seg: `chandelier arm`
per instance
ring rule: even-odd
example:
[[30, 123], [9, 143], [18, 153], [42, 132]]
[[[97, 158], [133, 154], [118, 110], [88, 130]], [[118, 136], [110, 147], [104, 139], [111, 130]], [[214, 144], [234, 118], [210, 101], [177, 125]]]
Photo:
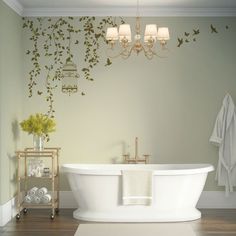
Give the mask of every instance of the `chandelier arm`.
[[119, 53], [115, 55], [110, 55], [112, 54], [108, 53], [112, 51], [112, 48], [108, 48], [107, 50], [107, 54], [109, 58], [113, 58], [114, 59], [119, 57], [122, 56], [122, 58], [126, 59], [131, 55], [132, 49], [134, 47], [130, 47], [130, 50], [127, 46], [125, 49], [120, 51]]
[[108, 57], [114, 59], [119, 57], [120, 55], [120, 53], [119, 53], [116, 55], [112, 55], [108, 52], [113, 51], [111, 48], [108, 48], [107, 51], [107, 53], [106, 53]]
[[131, 46], [129, 50], [126, 50], [127, 54], [125, 54], [125, 49], [122, 53], [121, 51], [121, 57], [122, 55], [124, 59], [125, 59], [129, 58], [131, 54], [134, 49], [134, 44], [132, 47]]
[[143, 52], [144, 50], [144, 55], [145, 55], [147, 59], [151, 60], [155, 54], [149, 49], [148, 50], [143, 46], [142, 45]]
[[166, 56], [162, 56], [158, 54], [155, 50], [153, 50], [150, 48], [143, 46], [142, 47], [145, 55], [147, 58], [147, 55], [152, 55], [152, 59], [154, 55], [155, 56], [156, 56], [160, 58], [168, 58]]
[[152, 50], [151, 49], [152, 54], [160, 58], [167, 58], [167, 56], [162, 56], [160, 55], [156, 52]]
[[141, 44], [141, 51], [143, 51], [145, 56], [149, 59], [152, 59], [153, 57], [152, 53], [150, 53], [150, 50], [146, 48], [145, 47], [145, 46]]

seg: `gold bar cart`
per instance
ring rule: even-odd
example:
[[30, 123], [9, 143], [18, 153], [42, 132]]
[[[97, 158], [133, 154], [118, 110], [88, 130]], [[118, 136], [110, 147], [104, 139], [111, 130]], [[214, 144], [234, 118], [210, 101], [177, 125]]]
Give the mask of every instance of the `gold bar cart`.
[[[17, 162], [18, 166], [17, 177], [17, 212], [16, 219], [19, 220], [21, 215], [21, 211], [23, 210], [23, 213], [26, 214], [28, 208], [51, 208], [51, 213], [50, 218], [54, 220], [55, 214], [59, 212], [59, 154], [60, 148], [54, 147], [56, 148], [45, 148], [41, 151], [36, 151], [32, 148], [27, 148], [23, 151], [16, 151]], [[51, 183], [51, 194], [52, 198], [50, 203], [46, 204], [31, 204], [23, 202], [26, 195], [28, 190], [28, 182], [33, 179], [40, 179], [49, 180]], [[51, 171], [50, 175], [46, 176], [37, 177], [33, 176], [28, 176], [27, 167], [28, 160], [33, 158], [51, 158]], [[22, 159], [23, 165], [21, 162]]]

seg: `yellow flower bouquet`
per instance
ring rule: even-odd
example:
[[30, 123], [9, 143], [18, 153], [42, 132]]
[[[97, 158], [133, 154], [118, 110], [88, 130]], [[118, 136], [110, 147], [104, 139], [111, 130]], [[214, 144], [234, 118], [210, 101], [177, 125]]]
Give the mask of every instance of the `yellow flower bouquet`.
[[30, 115], [28, 119], [21, 122], [20, 125], [23, 131], [27, 132], [36, 136], [43, 136], [45, 139], [46, 137], [48, 142], [49, 138], [49, 133], [54, 132], [55, 130], [56, 124], [54, 119], [48, 117], [48, 116], [41, 113], [37, 113], [34, 115]]

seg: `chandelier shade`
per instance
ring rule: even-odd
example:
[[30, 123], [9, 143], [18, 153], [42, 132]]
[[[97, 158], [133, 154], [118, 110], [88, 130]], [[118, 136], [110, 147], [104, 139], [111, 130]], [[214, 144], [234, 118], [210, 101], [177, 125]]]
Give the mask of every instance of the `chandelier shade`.
[[120, 24], [119, 31], [119, 40], [121, 43], [123, 39], [124, 40], [130, 42], [132, 41], [131, 36], [131, 28], [129, 24], [122, 24], [121, 26]]
[[157, 39], [162, 41], [162, 40], [166, 41], [170, 39], [169, 30], [167, 27], [160, 27], [159, 29], [158, 27], [157, 35]]
[[149, 24], [147, 25], [146, 25], [144, 37], [149, 37], [155, 39], [156, 39], [157, 35], [157, 26], [154, 24]]
[[120, 24], [119, 31], [119, 36], [130, 37], [131, 35], [131, 28], [129, 24], [122, 24], [121, 26]]
[[118, 40], [118, 32], [117, 27], [110, 27], [107, 29], [106, 38], [108, 40]]

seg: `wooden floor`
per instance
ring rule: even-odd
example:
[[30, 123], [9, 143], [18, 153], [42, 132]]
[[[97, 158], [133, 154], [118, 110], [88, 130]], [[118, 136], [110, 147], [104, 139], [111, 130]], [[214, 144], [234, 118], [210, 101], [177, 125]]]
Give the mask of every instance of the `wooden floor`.
[[[73, 219], [72, 215], [73, 209], [62, 209], [59, 215], [53, 221], [49, 219], [49, 210], [29, 210], [27, 214], [21, 217], [21, 218], [18, 222], [14, 219], [5, 226], [0, 229], [0, 235], [3, 236], [74, 236], [75, 233], [79, 224], [78, 220]], [[202, 214], [202, 218], [199, 220], [188, 222], [191, 226], [197, 236], [231, 236], [236, 235], [236, 210], [231, 210], [208, 209], [204, 209], [206, 210], [201, 210]]]

